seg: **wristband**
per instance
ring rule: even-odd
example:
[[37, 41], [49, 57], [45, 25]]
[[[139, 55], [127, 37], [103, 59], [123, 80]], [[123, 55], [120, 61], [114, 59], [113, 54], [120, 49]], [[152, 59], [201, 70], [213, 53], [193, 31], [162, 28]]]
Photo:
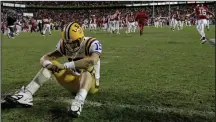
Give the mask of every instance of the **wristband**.
[[52, 64], [52, 62], [48, 60], [45, 60], [43, 63], [43, 67], [45, 68], [50, 64]]
[[75, 65], [74, 61], [70, 61], [72, 62], [68, 62], [64, 63], [64, 67], [67, 69], [75, 69]]

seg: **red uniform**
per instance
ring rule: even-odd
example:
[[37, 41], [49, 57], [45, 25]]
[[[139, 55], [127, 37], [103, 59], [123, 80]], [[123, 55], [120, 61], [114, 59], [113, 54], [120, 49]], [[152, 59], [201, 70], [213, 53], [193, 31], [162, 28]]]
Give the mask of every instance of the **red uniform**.
[[180, 15], [178, 11], [174, 11], [171, 15], [172, 20], [173, 19], [177, 19], [175, 20], [179, 19], [179, 15]]
[[138, 23], [140, 31], [140, 34], [141, 36], [143, 31], [144, 25], [147, 21], [148, 20], [148, 16], [146, 12], [142, 11], [140, 12], [138, 12], [135, 19]]
[[115, 20], [118, 21], [120, 21], [120, 13], [119, 12], [114, 15], [115, 16]]
[[178, 22], [181, 18], [180, 19], [180, 15], [179, 11], [176, 11], [176, 19]]
[[35, 19], [31, 19], [31, 22], [30, 22], [32, 26], [31, 27], [31, 32], [34, 32], [32, 31], [36, 32], [37, 27], [37, 23]]
[[44, 24], [50, 24], [50, 20], [49, 19], [45, 19], [43, 20]]
[[197, 6], [195, 9], [195, 13], [197, 17], [198, 20], [203, 19], [207, 19], [207, 12], [210, 10], [206, 7], [202, 6]]

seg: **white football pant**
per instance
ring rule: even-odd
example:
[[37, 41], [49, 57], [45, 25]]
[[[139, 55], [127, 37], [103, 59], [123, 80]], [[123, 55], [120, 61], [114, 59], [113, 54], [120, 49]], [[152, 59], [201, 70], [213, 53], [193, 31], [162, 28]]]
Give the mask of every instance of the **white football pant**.
[[204, 30], [207, 25], [207, 20], [205, 19], [199, 19], [201, 20], [197, 20], [197, 26], [196, 26], [198, 31], [201, 36], [201, 37], [205, 37], [205, 33]]
[[114, 27], [117, 32], [117, 34], [119, 34], [120, 24], [119, 23], [121, 22], [117, 21], [113, 21], [115, 22], [115, 26], [114, 24], [115, 27]]
[[51, 31], [50, 24], [44, 24], [43, 31], [42, 32], [44, 36], [46, 32], [47, 30], [51, 36]]

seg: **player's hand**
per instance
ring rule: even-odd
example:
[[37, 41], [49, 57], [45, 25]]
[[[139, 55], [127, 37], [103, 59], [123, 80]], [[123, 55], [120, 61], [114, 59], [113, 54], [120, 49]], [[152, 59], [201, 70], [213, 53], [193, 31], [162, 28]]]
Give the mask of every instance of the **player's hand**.
[[49, 64], [46, 68], [51, 71], [52, 71], [52, 73], [58, 72], [57, 73], [64, 69], [65, 69], [63, 64]]

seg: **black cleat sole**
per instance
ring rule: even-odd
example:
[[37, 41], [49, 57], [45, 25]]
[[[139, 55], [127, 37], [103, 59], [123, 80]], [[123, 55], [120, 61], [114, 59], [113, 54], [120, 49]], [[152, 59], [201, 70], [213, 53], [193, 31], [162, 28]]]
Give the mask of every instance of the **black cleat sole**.
[[22, 104], [16, 101], [17, 100], [13, 98], [9, 95], [5, 97], [7, 98], [4, 99], [4, 101], [2, 101], [1, 105], [4, 105], [7, 109], [7, 107], [10, 108], [22, 107], [26, 108], [33, 107], [30, 105]]

